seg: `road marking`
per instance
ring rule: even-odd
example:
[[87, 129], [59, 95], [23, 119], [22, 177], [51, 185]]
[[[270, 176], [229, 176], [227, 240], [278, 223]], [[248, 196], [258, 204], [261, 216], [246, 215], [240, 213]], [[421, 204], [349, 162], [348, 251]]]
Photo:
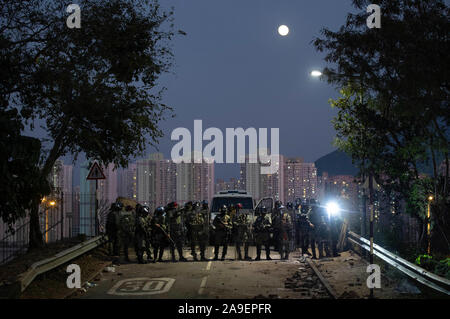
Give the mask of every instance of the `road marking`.
[[208, 276], [205, 276], [205, 278], [204, 276], [200, 285], [200, 287], [198, 291], [199, 296], [200, 295], [203, 294], [204, 289], [206, 286], [206, 284]]
[[169, 291], [176, 279], [170, 278], [132, 278], [128, 279], [125, 279], [118, 282], [106, 293], [112, 295], [127, 296], [133, 296], [150, 295], [166, 293]]
[[209, 271], [211, 267], [212, 261], [210, 261], [207, 263], [206, 270], [207, 271]]

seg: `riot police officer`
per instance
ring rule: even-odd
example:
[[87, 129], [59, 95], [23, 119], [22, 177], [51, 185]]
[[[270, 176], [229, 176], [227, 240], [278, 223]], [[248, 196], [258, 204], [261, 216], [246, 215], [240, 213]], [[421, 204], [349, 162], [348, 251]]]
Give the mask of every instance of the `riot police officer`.
[[184, 239], [185, 233], [183, 215], [183, 210], [179, 210], [177, 202], [171, 202], [165, 207], [169, 221], [169, 226], [168, 233], [172, 239], [173, 243], [172, 242], [170, 246], [172, 261], [176, 263], [175, 252], [175, 248], [177, 249], [180, 261], [188, 261], [183, 255], [183, 246], [185, 238]]
[[201, 210], [202, 213], [205, 220], [205, 224], [204, 222], [205, 227], [204, 234], [204, 238], [206, 241], [205, 243], [206, 247], [209, 245], [211, 229], [210, 216], [210, 212], [209, 205], [207, 200], [203, 200], [201, 204], [202, 205]]
[[109, 212], [107, 216], [106, 225], [106, 235], [108, 236], [109, 250], [110, 255], [117, 256], [119, 255], [119, 248], [120, 244], [119, 237], [120, 217], [119, 212], [123, 209], [123, 205], [120, 201], [112, 204]]
[[292, 239], [292, 220], [290, 215], [287, 211], [284, 206], [279, 206], [280, 213], [276, 215], [273, 221], [273, 226], [277, 235], [277, 245], [280, 256], [280, 259], [289, 260], [290, 243]]
[[189, 204], [188, 206], [190, 210], [188, 217], [188, 221], [190, 237], [191, 251], [194, 261], [198, 261], [197, 255], [195, 249], [198, 244], [200, 251], [200, 261], [206, 261], [208, 260], [205, 255], [206, 248], [208, 241], [208, 227], [207, 223], [208, 219], [204, 209], [200, 209], [199, 203], [194, 203], [193, 205]]
[[154, 258], [153, 262], [160, 261], [161, 263], [164, 252], [165, 247], [168, 246], [169, 236], [167, 232], [168, 230], [168, 225], [164, 207], [158, 207], [155, 211], [152, 221], [152, 242], [154, 250]]
[[121, 243], [124, 253], [125, 261], [130, 262], [128, 251], [130, 246], [133, 242], [134, 236], [134, 214], [132, 206], [126, 205], [125, 212], [121, 211], [120, 221], [120, 225], [119, 230]]
[[218, 260], [219, 248], [222, 244], [223, 248], [222, 253], [221, 260], [224, 260], [227, 254], [228, 242], [232, 227], [230, 218], [228, 214], [228, 210], [226, 205], [223, 205], [220, 209], [220, 213], [214, 218], [213, 225], [215, 229], [215, 235], [214, 233], [215, 241], [215, 248], [214, 253], [215, 255], [214, 260]]
[[145, 235], [144, 239], [145, 247], [145, 251], [147, 255], [147, 261], [151, 261], [153, 258], [152, 259], [151, 246], [151, 236], [152, 232], [151, 225], [152, 217], [150, 212], [150, 208], [147, 206], [142, 206], [142, 214], [144, 217], [144, 221]]
[[185, 216], [185, 220], [186, 234], [187, 239], [190, 243], [192, 237], [190, 224], [189, 223], [189, 219], [191, 214], [193, 210], [193, 202], [191, 201], [189, 201], [185, 203], [183, 209], [183, 215]]
[[252, 236], [251, 231], [251, 222], [247, 212], [240, 212], [241, 207], [242, 209], [242, 204], [238, 203], [236, 206], [236, 214], [232, 219], [232, 223], [235, 240], [236, 250], [238, 253], [238, 260], [242, 260], [241, 246], [244, 245], [244, 256], [245, 260], [253, 260], [249, 256], [248, 251], [249, 253], [249, 244]]
[[266, 207], [262, 207], [258, 212], [258, 216], [255, 221], [253, 225], [256, 246], [257, 254], [256, 261], [259, 261], [260, 259], [262, 244], [264, 246], [266, 253], [266, 259], [271, 261], [270, 252], [270, 236], [272, 227], [272, 223], [271, 218], [267, 211]]
[[306, 201], [301, 205], [299, 206], [298, 223], [298, 238], [299, 246], [301, 249], [302, 254], [304, 254], [311, 255], [308, 250], [310, 232], [313, 226], [309, 220], [308, 216], [309, 212], [309, 206], [307, 202]]
[[324, 255], [324, 248], [328, 251], [328, 246], [326, 245], [327, 235], [327, 227], [325, 210], [319, 206], [319, 202], [316, 202], [313, 198], [310, 201], [311, 209], [308, 218], [311, 223], [310, 238], [311, 247], [313, 258], [317, 259], [315, 247], [317, 243], [319, 254], [319, 258], [322, 258]]
[[138, 263], [143, 264], [147, 263], [143, 260], [143, 255], [145, 248], [145, 240], [147, 228], [146, 227], [146, 222], [145, 218], [147, 214], [146, 212], [140, 204], [137, 204], [135, 210], [136, 208], [135, 221], [135, 237], [134, 235], [135, 243], [135, 251], [138, 259]]

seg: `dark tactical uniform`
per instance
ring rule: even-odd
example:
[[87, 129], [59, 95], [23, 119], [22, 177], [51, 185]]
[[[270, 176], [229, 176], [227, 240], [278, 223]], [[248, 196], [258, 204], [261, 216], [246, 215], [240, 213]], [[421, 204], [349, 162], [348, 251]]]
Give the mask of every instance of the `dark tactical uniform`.
[[152, 220], [152, 216], [150, 212], [150, 210], [148, 206], [143, 206], [144, 214], [144, 219], [145, 237], [144, 241], [145, 245], [145, 250], [147, 255], [147, 259], [148, 261], [152, 260], [151, 245], [152, 237], [151, 239], [152, 231], [152, 226], [151, 224]]
[[223, 247], [221, 260], [225, 259], [227, 253], [228, 243], [232, 227], [231, 221], [229, 216], [227, 213], [227, 207], [224, 205], [221, 209], [219, 214], [214, 218], [213, 225], [215, 228], [215, 235], [214, 233], [215, 241], [215, 248], [214, 253], [215, 255], [214, 260], [218, 260], [219, 248], [222, 244]]
[[128, 249], [133, 242], [134, 238], [134, 228], [135, 220], [134, 213], [131, 207], [127, 206], [126, 210], [120, 212], [120, 219], [119, 236], [123, 250], [126, 261], [129, 261]]
[[271, 260], [270, 255], [270, 235], [272, 227], [272, 223], [270, 215], [267, 212], [264, 206], [261, 213], [257, 218], [253, 225], [255, 239], [257, 254], [256, 260], [260, 260], [261, 249], [263, 244], [265, 246], [266, 256], [266, 260]]
[[317, 259], [316, 253], [315, 246], [316, 242], [318, 247], [319, 253], [319, 258], [322, 258], [324, 255], [324, 247], [329, 256], [327, 241], [328, 231], [328, 226], [326, 222], [326, 217], [324, 213], [324, 209], [320, 208], [317, 203], [317, 206], [313, 206], [310, 211], [309, 216], [308, 215], [309, 220], [313, 226], [310, 232], [310, 237], [311, 247], [313, 258]]
[[247, 213], [241, 213], [237, 211], [233, 219], [232, 226], [233, 224], [233, 230], [235, 238], [236, 251], [238, 252], [238, 260], [242, 260], [241, 246], [244, 244], [244, 258], [247, 260], [251, 260], [248, 254], [250, 240], [252, 235], [251, 232], [251, 222], [249, 217]]
[[143, 258], [143, 256], [145, 249], [145, 241], [147, 228], [146, 225], [146, 220], [145, 218], [146, 212], [144, 211], [142, 206], [138, 204], [136, 207], [135, 228], [135, 249], [138, 260], [138, 263], [142, 264], [146, 263]]
[[[277, 218], [281, 213], [280, 207], [282, 206], [282, 202], [280, 201], [276, 201], [275, 204], [274, 208], [271, 213], [271, 218], [273, 226]], [[273, 230], [273, 234], [272, 243], [274, 247], [277, 247], [279, 241], [278, 236], [279, 238], [278, 231], [274, 226]]]
[[205, 220], [204, 227], [204, 233], [202, 236], [204, 243], [205, 247], [207, 247], [209, 243], [210, 231], [210, 209], [209, 211], [208, 201], [204, 200], [202, 202], [201, 212]]
[[171, 201], [166, 207], [167, 214], [169, 221], [169, 226], [168, 233], [174, 242], [170, 244], [171, 255], [173, 262], [176, 262], [175, 253], [175, 248], [177, 249], [180, 261], [188, 261], [183, 255], [183, 246], [185, 238], [185, 233], [183, 215], [183, 210], [177, 209], [177, 203]]
[[193, 210], [191, 205], [188, 205], [188, 209], [190, 209], [188, 217], [188, 224], [190, 235], [191, 253], [195, 261], [198, 261], [197, 255], [195, 249], [198, 244], [200, 251], [200, 256], [202, 261], [207, 261], [205, 254], [206, 246], [208, 242], [208, 235], [209, 229], [207, 224], [208, 222], [208, 214], [209, 212], [202, 209], [196, 204]]
[[119, 212], [123, 206], [120, 202], [116, 203], [113, 203], [107, 216], [106, 225], [106, 234], [108, 237], [108, 246], [109, 254], [115, 256], [119, 256], [119, 250], [120, 244], [119, 235], [120, 219]]
[[276, 215], [276, 216], [273, 222], [273, 226], [277, 235], [277, 245], [281, 260], [282, 259], [288, 259], [289, 257], [290, 243], [292, 239], [292, 229], [293, 225], [292, 223], [292, 219], [289, 213], [280, 208], [280, 214]]
[[151, 222], [152, 228], [152, 245], [154, 249], [154, 263], [158, 259], [161, 263], [164, 252], [165, 247], [169, 246], [168, 233], [168, 221], [163, 207], [158, 207], [156, 210]]
[[329, 242], [331, 246], [332, 257], [336, 257], [340, 255], [339, 254], [337, 250], [337, 243], [339, 239], [339, 236], [341, 224], [337, 217], [336, 216], [332, 216], [329, 220]]
[[299, 212], [297, 221], [298, 233], [298, 244], [301, 249], [302, 254], [305, 254], [310, 255], [309, 251], [308, 251], [310, 231], [311, 231], [312, 225], [309, 220], [308, 216], [309, 210], [309, 206], [306, 205], [302, 205]]

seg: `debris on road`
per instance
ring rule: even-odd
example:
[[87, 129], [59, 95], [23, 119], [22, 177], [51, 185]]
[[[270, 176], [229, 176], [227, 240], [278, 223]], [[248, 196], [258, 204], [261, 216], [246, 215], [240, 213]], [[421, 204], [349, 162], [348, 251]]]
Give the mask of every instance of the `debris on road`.
[[406, 279], [404, 279], [399, 283], [395, 289], [398, 292], [404, 294], [420, 294], [421, 292], [417, 287], [412, 284]]
[[109, 266], [108, 267], [104, 267], [106, 268], [102, 271], [105, 272], [115, 272], [115, 267]]
[[291, 289], [296, 292], [299, 292], [302, 297], [305, 298], [319, 299], [320, 298], [330, 298], [329, 294], [321, 282], [319, 278], [315, 275], [314, 270], [308, 267], [303, 266], [298, 268], [299, 270], [294, 273], [292, 277], [286, 279], [285, 284], [285, 288]]

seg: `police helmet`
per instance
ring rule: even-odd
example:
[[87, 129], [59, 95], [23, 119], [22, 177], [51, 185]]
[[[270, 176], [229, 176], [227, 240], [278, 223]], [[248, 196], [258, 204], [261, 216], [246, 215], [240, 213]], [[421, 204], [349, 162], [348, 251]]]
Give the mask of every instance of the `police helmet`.
[[280, 208], [281, 205], [282, 207], [282, 202], [279, 200], [278, 199], [275, 203], [275, 208]]
[[179, 205], [175, 202], [171, 202], [167, 204], [167, 209], [173, 209], [177, 207]]
[[165, 211], [164, 207], [160, 206], [161, 207], [157, 207], [155, 211], [156, 214], [163, 214]]
[[114, 203], [112, 204], [114, 207], [115, 208], [111, 207], [115, 210], [118, 211], [122, 210], [123, 206], [123, 203], [119, 202]]
[[208, 201], [207, 200], [203, 200], [202, 203], [203, 208], [207, 208], [208, 206]]
[[219, 211], [222, 213], [226, 213], [228, 210], [226, 205], [222, 205], [222, 206]]
[[150, 208], [147, 206], [142, 206], [141, 208], [142, 214], [147, 215], [150, 213]]

